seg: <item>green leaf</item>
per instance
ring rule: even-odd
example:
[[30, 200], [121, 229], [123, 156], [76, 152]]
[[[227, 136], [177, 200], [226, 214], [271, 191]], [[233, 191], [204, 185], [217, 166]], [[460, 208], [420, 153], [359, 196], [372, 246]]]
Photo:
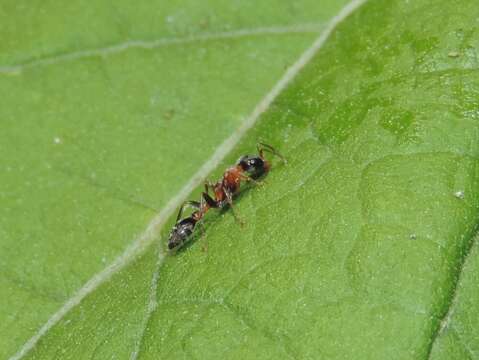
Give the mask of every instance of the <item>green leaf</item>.
[[476, 236], [470, 252], [466, 254], [467, 258], [463, 262], [464, 264], [458, 274], [459, 278], [450, 301], [448, 311], [434, 335], [435, 342], [430, 357], [432, 359], [474, 359], [479, 349], [478, 333], [479, 325], [479, 285], [479, 244]]
[[[83, 0], [58, 3], [7, 1], [0, 8], [0, 120], [3, 128], [0, 134], [0, 321], [0, 358], [5, 358], [19, 351], [29, 338], [40, 333], [40, 328], [78, 298], [78, 294], [133, 244], [138, 244], [151, 220], [160, 211], [165, 214], [170, 200], [178, 197], [201, 166], [244, 120], [264, 95], [269, 92], [284, 71], [310, 45], [324, 25], [346, 1], [328, 1], [318, 7], [315, 1], [304, 0], [293, 3], [273, 0], [252, 3], [189, 0], [185, 1], [150, 1], [141, 3], [101, 1], [87, 5]], [[147, 292], [138, 296], [137, 311], [142, 313]], [[142, 268], [149, 285], [152, 272]]]
[[[479, 204], [479, 143], [478, 10], [474, 1], [401, 2], [370, 1], [340, 24], [315, 57], [276, 100], [211, 178], [219, 177], [226, 166], [242, 154], [252, 152], [259, 138], [277, 147], [289, 159], [286, 166], [273, 158], [273, 168], [262, 186], [246, 188], [235, 202], [235, 210], [245, 222], [244, 228], [237, 224], [230, 212], [207, 214], [204, 235], [198, 234], [188, 246], [174, 256], [163, 256], [167, 229], [163, 228], [161, 240], [91, 293], [47, 331], [28, 355], [35, 358], [153, 358], [310, 358], [336, 359], [474, 358], [478, 352], [478, 244], [476, 238]], [[65, 276], [62, 266], [75, 274], [65, 281], [65, 295], [73, 293], [75, 279], [86, 279], [101, 268], [98, 255], [108, 251], [108, 261], [143, 228], [153, 213], [131, 202], [166, 203], [168, 191], [179, 191], [178, 180], [193, 174], [201, 158], [207, 157], [203, 127], [186, 114], [175, 130], [186, 132], [163, 137], [160, 146], [143, 123], [117, 115], [122, 107], [136, 120], [145, 105], [140, 99], [121, 97], [102, 111], [111, 116], [108, 128], [91, 115], [92, 107], [71, 103], [71, 118], [86, 116], [81, 125], [56, 118], [48, 127], [33, 123], [32, 106], [19, 107], [31, 126], [30, 132], [15, 131], [0, 142], [13, 152], [13, 134], [24, 136], [29, 149], [42, 145], [41, 136], [62, 139], [62, 143], [44, 146], [55, 161], [58, 180], [50, 173], [37, 177], [56, 191], [61, 186], [58, 200], [44, 190], [22, 194], [19, 199], [51, 201], [51, 207], [32, 208], [38, 213], [48, 212], [38, 222], [16, 215], [15, 231], [33, 236], [47, 228], [53, 235], [46, 248], [26, 249], [29, 242], [6, 230], [11, 239], [2, 273], [9, 271], [35, 283], [22, 289], [58, 289], [61, 282], [41, 273], [44, 264], [57, 266], [58, 277]], [[238, 109], [251, 108], [281, 71], [278, 65], [276, 75], [265, 75], [264, 88], [255, 97], [213, 99], [220, 82], [210, 84], [201, 96], [210, 95], [212, 103], [197, 104], [206, 113], [221, 102], [226, 113], [236, 101], [245, 101]], [[36, 73], [46, 84], [71, 75], [86, 76], [82, 70], [68, 71], [52, 65], [58, 75], [33, 67], [20, 76]], [[9, 292], [10, 306], [22, 315], [25, 304], [46, 314], [52, 313], [45, 304], [31, 305], [26, 294], [20, 294], [18, 305]], [[89, 214], [98, 231], [83, 238], [71, 229], [83, 221], [82, 211]], [[76, 195], [70, 195], [92, 169], [98, 170], [102, 186], [94, 193], [89, 179]], [[54, 100], [40, 100], [35, 109], [58, 117]], [[24, 156], [8, 157], [20, 163], [44, 158], [45, 154], [25, 151]], [[89, 157], [83, 158], [64, 139], [79, 139]], [[12, 272], [37, 253], [50, 258]], [[231, 120], [230, 128], [212, 136], [217, 145], [240, 121]], [[93, 89], [81, 98], [87, 104], [101, 104]], [[133, 56], [123, 61], [113, 79], [126, 68], [132, 71]], [[132, 83], [142, 74], [140, 70], [130, 77], [132, 95], [144, 92]], [[182, 160], [175, 173], [162, 174], [155, 166], [171, 169]], [[257, 72], [263, 74], [273, 66], [272, 58], [265, 59], [265, 66]], [[76, 66], [99, 67], [83, 57]], [[11, 93], [8, 104], [15, 104], [14, 99], [35, 99]], [[24, 84], [12, 75], [11, 83], [26, 92]], [[194, 132], [185, 144], [178, 141], [188, 130]], [[241, 62], [239, 50], [229, 58], [231, 63]], [[20, 186], [18, 174], [11, 176], [10, 186]], [[58, 260], [67, 250], [79, 257]], [[78, 238], [89, 244], [83, 256]], [[155, 159], [155, 155], [169, 153], [172, 158]], [[66, 133], [54, 134], [55, 124]], [[116, 55], [105, 69], [115, 66]], [[144, 87], [152, 80], [145, 75]], [[138, 186], [141, 190], [125, 198]], [[36, 175], [31, 164], [28, 173]], [[231, 74], [231, 83], [239, 74]]]

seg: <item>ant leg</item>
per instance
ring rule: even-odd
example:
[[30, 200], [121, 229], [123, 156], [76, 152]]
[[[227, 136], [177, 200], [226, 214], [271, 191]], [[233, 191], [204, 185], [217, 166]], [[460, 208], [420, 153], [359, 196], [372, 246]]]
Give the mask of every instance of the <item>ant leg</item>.
[[212, 208], [218, 208], [219, 206], [217, 202], [206, 192], [203, 192], [202, 195], [202, 201], [206, 202], [207, 205]]
[[189, 206], [196, 209], [200, 209], [201, 208], [201, 204], [199, 202], [195, 201], [185, 201], [180, 208], [177, 216], [176, 221], [177, 223], [180, 219], [182, 214], [185, 207]]
[[[203, 192], [202, 197], [200, 203], [201, 208], [200, 213], [201, 211], [201, 216], [202, 218], [207, 211], [208, 211], [211, 206], [210, 203], [211, 197], [207, 194]], [[197, 223], [197, 227], [199, 227], [200, 235], [200, 239], [204, 239], [203, 238], [205, 234], [205, 230], [204, 225], [202, 219], [200, 219]], [[202, 252], [206, 252], [208, 248], [207, 238], [205, 241], [206, 242], [202, 247]]]
[[[208, 248], [208, 241], [207, 236], [204, 240], [204, 245], [203, 243], [202, 250], [203, 252], [207, 252]], [[199, 226], [201, 230], [201, 239], [203, 239], [205, 232], [204, 226], [201, 221], [199, 225]]]
[[240, 175], [240, 179], [243, 180], [250, 182], [251, 182], [257, 186], [263, 186], [263, 185], [265, 181], [263, 180], [260, 181], [256, 180], [249, 176], [243, 173], [241, 174]]
[[209, 181], [206, 181], [204, 185], [205, 189], [205, 192], [208, 193], [209, 193], [209, 189], [211, 189], [214, 193], [215, 186], [216, 184]]
[[205, 232], [204, 224], [200, 221], [201, 222], [198, 222], [201, 233], [201, 236], [204, 236]]
[[279, 157], [285, 165], [287, 163], [286, 159], [273, 147], [270, 145], [263, 143], [259, 142], [257, 145], [257, 149], [259, 154], [262, 159], [263, 157], [263, 152], [266, 151], [271, 153], [274, 155]]
[[231, 211], [236, 221], [243, 227], [245, 224], [245, 223], [237, 214], [234, 209], [233, 204], [232, 195], [230, 191], [225, 190], [226, 198], [227, 201], [231, 209]]

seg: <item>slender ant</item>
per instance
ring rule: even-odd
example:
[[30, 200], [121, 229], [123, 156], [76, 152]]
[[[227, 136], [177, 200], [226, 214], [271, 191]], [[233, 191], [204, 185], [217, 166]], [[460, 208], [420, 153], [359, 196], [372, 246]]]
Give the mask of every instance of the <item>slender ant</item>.
[[[238, 220], [233, 210], [233, 198], [240, 190], [241, 182], [244, 181], [259, 184], [257, 180], [269, 172], [271, 165], [264, 157], [264, 152], [268, 152], [279, 157], [286, 164], [285, 159], [276, 149], [269, 145], [264, 143], [258, 143], [257, 146], [258, 155], [245, 155], [238, 159], [235, 165], [227, 169], [220, 180], [215, 183], [205, 182], [205, 191], [202, 193], [200, 202], [196, 201], [187, 201], [180, 207], [175, 224], [170, 233], [168, 243], [169, 250], [173, 250], [181, 247], [184, 243], [188, 241], [194, 231], [196, 224], [200, 222], [209, 209], [214, 208], [223, 209], [228, 204], [232, 210], [235, 217]], [[185, 218], [181, 218], [183, 211], [188, 206], [195, 209], [191, 215]], [[213, 198], [209, 193], [210, 188], [213, 193]]]

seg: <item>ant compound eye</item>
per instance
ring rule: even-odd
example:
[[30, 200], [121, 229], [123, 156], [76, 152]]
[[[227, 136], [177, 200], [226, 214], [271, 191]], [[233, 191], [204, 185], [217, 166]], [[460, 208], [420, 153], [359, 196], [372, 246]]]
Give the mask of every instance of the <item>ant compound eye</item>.
[[257, 158], [252, 158], [249, 163], [251, 168], [253, 168], [255, 170], [259, 170], [263, 167], [264, 163], [261, 159]]
[[245, 155], [238, 159], [237, 164], [244, 170], [242, 171], [246, 171], [249, 169], [250, 165], [250, 159], [248, 155]]

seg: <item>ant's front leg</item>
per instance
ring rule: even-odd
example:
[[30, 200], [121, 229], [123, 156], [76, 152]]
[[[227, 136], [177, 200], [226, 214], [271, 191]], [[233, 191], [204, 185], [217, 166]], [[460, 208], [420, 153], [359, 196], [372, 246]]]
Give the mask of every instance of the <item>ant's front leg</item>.
[[261, 180], [261, 181], [256, 180], [249, 176], [243, 173], [241, 174], [240, 175], [240, 179], [246, 181], [251, 182], [257, 186], [263, 186], [265, 182], [265, 180]]
[[273, 147], [272, 146], [265, 143], [260, 142], [258, 143], [257, 144], [257, 149], [259, 154], [262, 159], [264, 159], [264, 151], [265, 151], [269, 152], [278, 157], [282, 160], [283, 164], [287, 164], [287, 162], [286, 158], [282, 155]]

